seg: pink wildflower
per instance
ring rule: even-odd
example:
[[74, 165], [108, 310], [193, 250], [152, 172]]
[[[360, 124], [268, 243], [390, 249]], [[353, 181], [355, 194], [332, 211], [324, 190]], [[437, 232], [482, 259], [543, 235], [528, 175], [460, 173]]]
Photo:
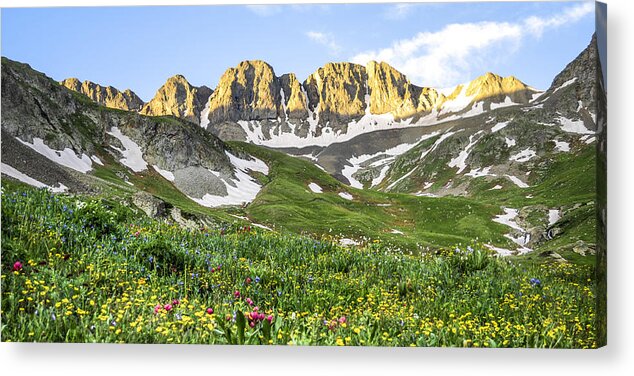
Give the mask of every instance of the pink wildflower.
[[13, 271], [18, 271], [22, 270], [23, 266], [23, 265], [20, 261], [16, 261], [13, 266]]

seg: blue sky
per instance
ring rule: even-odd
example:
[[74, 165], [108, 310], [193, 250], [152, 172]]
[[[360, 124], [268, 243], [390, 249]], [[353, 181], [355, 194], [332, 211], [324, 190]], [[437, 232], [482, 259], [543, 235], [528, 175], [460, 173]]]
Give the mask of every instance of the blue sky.
[[234, 6], [53, 8], [2, 9], [1, 50], [3, 56], [27, 63], [57, 80], [73, 77], [123, 89], [130, 88], [147, 102], [167, 78], [175, 74], [182, 74], [194, 85], [206, 85], [214, 88], [223, 72], [243, 60], [264, 59], [273, 66], [277, 75], [293, 71], [301, 81], [325, 63], [333, 61], [350, 61], [364, 63], [371, 59], [384, 60], [408, 75], [412, 83], [423, 86], [448, 87], [470, 80], [488, 71], [504, 75], [514, 75], [528, 84], [541, 89], [547, 88], [556, 74], [586, 47], [594, 30], [594, 6], [583, 2], [495, 3], [361, 4]]

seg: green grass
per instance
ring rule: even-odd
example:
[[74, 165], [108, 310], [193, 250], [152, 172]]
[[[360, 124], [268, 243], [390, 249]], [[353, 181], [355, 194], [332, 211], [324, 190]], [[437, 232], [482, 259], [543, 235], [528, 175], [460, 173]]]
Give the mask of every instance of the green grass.
[[[423, 249], [449, 246], [459, 243], [466, 244], [475, 239], [509, 247], [509, 241], [502, 235], [509, 231], [507, 227], [491, 221], [500, 211], [499, 206], [458, 197], [434, 198], [356, 189], [344, 185], [309, 162], [278, 152], [248, 144], [235, 142], [230, 145], [266, 162], [270, 169], [265, 185], [254, 201], [244, 211], [254, 220], [296, 233], [307, 233], [352, 238], [364, 241], [382, 241], [407, 251], [418, 252]], [[323, 188], [323, 193], [312, 193], [307, 186], [312, 182]], [[354, 199], [350, 201], [339, 197], [340, 192], [352, 193]], [[393, 234], [393, 230], [400, 230], [403, 234]]]
[[3, 180], [2, 204], [1, 329], [3, 341], [252, 344], [499, 347], [596, 347], [593, 269], [584, 265], [526, 263], [491, 257], [478, 242], [432, 253], [407, 256], [379, 243], [357, 248], [343, 248], [332, 242], [292, 234], [246, 229], [240, 226], [191, 230], [137, 216], [135, 211], [115, 200], [76, 196], [54, 195]]

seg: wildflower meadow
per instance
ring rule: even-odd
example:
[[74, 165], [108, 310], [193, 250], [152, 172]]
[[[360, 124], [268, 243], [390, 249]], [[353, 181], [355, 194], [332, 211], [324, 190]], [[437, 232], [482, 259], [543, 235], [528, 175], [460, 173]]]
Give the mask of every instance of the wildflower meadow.
[[596, 348], [594, 272], [592, 266], [497, 257], [477, 242], [407, 256], [373, 240], [359, 247], [342, 247], [332, 240], [229, 224], [191, 229], [144, 217], [119, 202], [102, 198], [58, 195], [42, 190], [24, 188], [2, 189], [2, 341], [303, 345]]

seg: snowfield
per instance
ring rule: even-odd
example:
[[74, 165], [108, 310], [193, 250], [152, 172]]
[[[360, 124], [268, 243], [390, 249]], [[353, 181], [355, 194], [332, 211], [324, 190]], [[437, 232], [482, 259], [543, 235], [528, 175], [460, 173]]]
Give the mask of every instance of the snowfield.
[[0, 162], [0, 169], [1, 173], [11, 177], [24, 183], [32, 186], [38, 188], [46, 188], [55, 193], [64, 192], [69, 188], [60, 183], [58, 183], [58, 187], [52, 187], [45, 184], [37, 180], [32, 178], [9, 165]]
[[253, 201], [261, 189], [261, 186], [247, 173], [250, 171], [258, 171], [268, 176], [269, 171], [268, 166], [262, 161], [252, 156], [253, 160], [242, 159], [226, 151], [224, 152], [229, 158], [231, 163], [235, 168], [235, 178], [226, 178], [220, 177], [221, 181], [225, 184], [227, 191], [227, 196], [205, 194], [201, 199], [189, 197], [194, 201], [206, 207], [215, 207], [229, 205], [241, 205]]
[[135, 172], [140, 172], [146, 170], [148, 164], [143, 158], [143, 153], [139, 145], [137, 144], [128, 137], [122, 134], [118, 127], [112, 127], [110, 132], [107, 133], [118, 139], [121, 143], [124, 149], [120, 149], [117, 147], [110, 145], [111, 148], [121, 153], [123, 157], [120, 162]]
[[33, 143], [29, 143], [16, 137], [16, 139], [24, 145], [29, 147], [53, 162], [72, 169], [82, 173], [86, 173], [92, 169], [92, 158], [83, 153], [81, 157], [77, 156], [73, 150], [69, 148], [59, 151], [53, 149], [44, 144], [43, 140], [40, 138], [33, 138]]

